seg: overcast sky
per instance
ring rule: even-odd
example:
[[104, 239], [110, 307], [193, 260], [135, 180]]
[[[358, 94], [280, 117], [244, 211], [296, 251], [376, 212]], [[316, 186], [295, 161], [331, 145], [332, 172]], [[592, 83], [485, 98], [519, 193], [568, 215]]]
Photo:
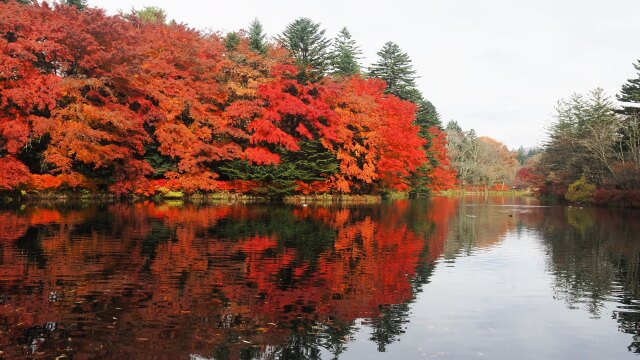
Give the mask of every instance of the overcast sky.
[[209, 29], [226, 32], [246, 28], [255, 16], [261, 21], [268, 35], [274, 36], [295, 18], [305, 16], [321, 23], [332, 39], [342, 26], [347, 26], [363, 51], [365, 66], [375, 60], [377, 52], [386, 41], [394, 41], [409, 54], [420, 77], [418, 84], [424, 95], [433, 102], [445, 123], [454, 119], [465, 129], [473, 128], [481, 135], [487, 135], [505, 143], [511, 148], [536, 146], [544, 139], [544, 127], [552, 118], [556, 101], [575, 92], [586, 92], [595, 87], [602, 87], [613, 98], [627, 78], [636, 77], [632, 64], [640, 57], [640, 0], [431, 0], [419, 1], [399, 0], [377, 1], [325, 0], [245, 0], [223, 1], [118, 0], [89, 0], [90, 5], [105, 8], [110, 14], [151, 5], [163, 8], [170, 18], [198, 29]]

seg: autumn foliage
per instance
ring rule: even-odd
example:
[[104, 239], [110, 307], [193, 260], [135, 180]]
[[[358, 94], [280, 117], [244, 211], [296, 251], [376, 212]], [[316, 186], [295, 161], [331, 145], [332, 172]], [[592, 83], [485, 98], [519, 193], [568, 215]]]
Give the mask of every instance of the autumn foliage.
[[[0, 312], [12, 326], [0, 336], [9, 358], [27, 352], [18, 339], [27, 338], [43, 324], [60, 324], [51, 332], [68, 331], [65, 337], [48, 337], [46, 343], [37, 343], [37, 352], [53, 353], [71, 336], [76, 353], [112, 358], [165, 357], [176, 352], [207, 353], [218, 347], [228, 347], [234, 354], [253, 347], [267, 354], [272, 346], [285, 347], [288, 338], [305, 331], [304, 326], [328, 324], [337, 327], [365, 319], [378, 320], [384, 305], [410, 303], [415, 299], [419, 268], [437, 261], [446, 247], [448, 224], [455, 217], [458, 199], [440, 198], [428, 212], [422, 202], [419, 212], [406, 200], [381, 208], [356, 207], [352, 208], [254, 206], [236, 205], [176, 207], [139, 202], [134, 204], [116, 203], [103, 207], [92, 206], [62, 211], [41, 207], [15, 212], [0, 210], [0, 243], [5, 251], [0, 254], [0, 272], [4, 280], [0, 288], [7, 295]], [[411, 226], [414, 221], [429, 229], [429, 235], [417, 231]], [[20, 250], [33, 234], [39, 238], [37, 244]], [[97, 342], [113, 341], [115, 346], [93, 346]], [[110, 228], [99, 225], [102, 218], [110, 218]], [[165, 336], [173, 326], [181, 336]], [[233, 341], [239, 335], [246, 341]], [[86, 328], [95, 329], [87, 336]]]
[[244, 192], [290, 192], [371, 193], [386, 189], [407, 190], [410, 176], [429, 158], [440, 160], [426, 175], [435, 190], [449, 186], [455, 178], [448, 166], [443, 135], [433, 128], [433, 146], [426, 146], [414, 123], [416, 105], [385, 93], [384, 81], [359, 77], [324, 78], [314, 83], [301, 83], [295, 78], [298, 71], [286, 50], [271, 44], [264, 53], [253, 52], [242, 32], [236, 47], [228, 47], [218, 34], [204, 34], [180, 24], [144, 21], [133, 15], [106, 16], [103, 10], [44, 3], [27, 5], [12, 1], [0, 3], [0, 190], [46, 190], [88, 188], [122, 194], [152, 195], [162, 189], [191, 193], [221, 191]]

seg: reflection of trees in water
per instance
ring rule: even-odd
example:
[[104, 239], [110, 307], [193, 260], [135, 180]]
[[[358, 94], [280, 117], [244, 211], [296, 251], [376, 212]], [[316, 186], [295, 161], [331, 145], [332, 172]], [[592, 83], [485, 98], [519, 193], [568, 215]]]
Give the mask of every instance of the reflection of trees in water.
[[[92, 356], [122, 358], [137, 354], [156, 354], [160, 357], [190, 353], [218, 359], [272, 359], [317, 358], [328, 353], [337, 358], [345, 351], [361, 321], [371, 330], [369, 337], [379, 351], [385, 351], [404, 334], [412, 302], [430, 280], [439, 258], [469, 253], [471, 249], [495, 244], [521, 218], [499, 207], [484, 208], [461, 205], [459, 198], [436, 198], [429, 202], [401, 201], [372, 206], [320, 207], [222, 205], [213, 207], [186, 205], [179, 207], [149, 204], [112, 204], [104, 208], [91, 207], [79, 210], [26, 209], [20, 213], [0, 213], [0, 228], [9, 230], [10, 238], [0, 245], [0, 271], [8, 281], [0, 284], [0, 293], [8, 294], [0, 311], [12, 316], [0, 333], [0, 346], [10, 355], [16, 339], [24, 336], [15, 324], [24, 321], [24, 327], [43, 327], [47, 322], [60, 324], [52, 331], [73, 338], [73, 347]], [[50, 335], [37, 347], [46, 354], [68, 347], [61, 336]], [[105, 339], [111, 346], [92, 348], [92, 339]], [[41, 301], [56, 292], [55, 301]], [[488, 199], [489, 204], [503, 200]], [[89, 340], [85, 332], [93, 334]]]
[[379, 352], [386, 352], [387, 346], [396, 341], [405, 331], [404, 329], [405, 325], [408, 321], [409, 306], [406, 302], [401, 304], [397, 304], [385, 306], [381, 308], [380, 316], [371, 320], [370, 325], [373, 330], [370, 339], [376, 343]]
[[[90, 356], [121, 358], [136, 355], [190, 353], [221, 359], [282, 358], [314, 358], [326, 351], [337, 358], [345, 350], [361, 318], [371, 325], [373, 339], [382, 351], [403, 333], [410, 303], [433, 271], [433, 260], [440, 256], [452, 207], [434, 208], [409, 202], [399, 202], [385, 206], [325, 207], [230, 206], [200, 207], [188, 205], [179, 208], [149, 204], [112, 204], [107, 207], [59, 211], [52, 209], [27, 209], [21, 212], [0, 212], [0, 226], [10, 237], [0, 245], [0, 272], [5, 280], [0, 286], [4, 303], [0, 315], [11, 316], [2, 329], [0, 344], [8, 355], [20, 354], [23, 350], [11, 347], [21, 339], [35, 343], [33, 351], [53, 355], [68, 346], [62, 336], [73, 338], [73, 348]], [[24, 337], [23, 328], [39, 329], [55, 321], [57, 327], [38, 336]], [[96, 338], [110, 346], [95, 346]]]
[[444, 254], [446, 259], [452, 260], [461, 255], [470, 255], [475, 250], [492, 246], [498, 243], [508, 231], [516, 228], [518, 209], [502, 205], [518, 205], [521, 198], [505, 196], [474, 196], [461, 199], [456, 216], [452, 217], [448, 232]]
[[617, 320], [619, 330], [633, 335], [633, 342], [628, 349], [640, 353], [640, 308], [638, 299], [640, 298], [640, 246], [637, 235], [640, 231], [640, 225], [637, 220], [639, 215], [636, 211], [628, 210], [556, 207], [548, 209], [545, 215], [536, 226], [549, 250], [551, 271], [554, 275], [554, 289], [555, 297], [566, 302], [569, 308], [583, 308], [595, 317], [603, 316], [606, 303], [610, 301], [619, 303], [612, 316]]

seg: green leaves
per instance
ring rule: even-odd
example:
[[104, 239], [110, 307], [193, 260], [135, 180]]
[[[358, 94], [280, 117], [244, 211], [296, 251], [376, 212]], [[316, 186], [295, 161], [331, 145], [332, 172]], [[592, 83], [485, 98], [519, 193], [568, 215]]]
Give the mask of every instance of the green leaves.
[[352, 76], [360, 72], [360, 68], [359, 59], [362, 53], [346, 27], [343, 27], [334, 41], [331, 53], [331, 74], [337, 76]]
[[417, 79], [416, 72], [413, 68], [412, 62], [408, 54], [402, 51], [398, 45], [393, 42], [387, 42], [377, 54], [380, 58], [369, 68], [369, 76], [382, 79], [387, 83], [387, 88], [385, 92], [395, 95], [402, 99], [417, 102], [421, 96], [416, 86], [415, 80]]
[[256, 17], [250, 25], [248, 32], [248, 36], [249, 46], [251, 50], [255, 52], [260, 54], [264, 54], [267, 49], [266, 36], [263, 32], [263, 27], [259, 20]]
[[330, 53], [329, 55], [330, 40], [325, 37], [325, 30], [320, 28], [320, 24], [314, 22], [308, 18], [302, 17], [289, 24], [278, 38], [282, 45], [290, 52], [296, 63], [299, 69], [298, 79], [301, 83], [318, 81], [326, 72], [330, 64]]
[[638, 60], [637, 64], [634, 64], [634, 68], [638, 71], [638, 77], [634, 79], [629, 79], [626, 84], [623, 84], [620, 94], [616, 96], [618, 100], [625, 103], [631, 103], [628, 105], [623, 105], [623, 107], [619, 112], [626, 115], [636, 115], [640, 114], [640, 60]]

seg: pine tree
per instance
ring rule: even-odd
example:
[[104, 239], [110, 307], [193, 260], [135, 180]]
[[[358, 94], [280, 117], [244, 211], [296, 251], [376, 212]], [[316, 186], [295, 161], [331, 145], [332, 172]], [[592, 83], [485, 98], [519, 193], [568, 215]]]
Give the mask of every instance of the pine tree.
[[351, 76], [360, 72], [359, 58], [362, 53], [346, 27], [343, 27], [334, 41], [331, 56], [331, 74], [339, 76]]
[[239, 44], [241, 40], [240, 35], [236, 32], [231, 32], [226, 35], [226, 36], [224, 40], [225, 47], [228, 52], [230, 52], [235, 51]]
[[442, 130], [442, 124], [440, 118], [440, 116], [435, 107], [431, 102], [421, 97], [417, 102], [418, 108], [416, 113], [416, 117], [414, 123], [420, 127], [420, 136], [424, 138], [428, 138], [429, 136], [428, 129], [431, 127], [436, 127]]
[[325, 30], [320, 28], [320, 24], [304, 17], [295, 20], [287, 26], [278, 39], [286, 49], [290, 52], [299, 68], [298, 80], [302, 82], [313, 82], [318, 80], [325, 74], [330, 62], [329, 48], [331, 41], [325, 37]]
[[424, 146], [424, 150], [427, 160], [411, 177], [411, 188], [410, 195], [418, 197], [427, 196], [430, 192], [430, 180], [428, 176], [429, 170], [436, 167], [439, 163], [432, 148], [432, 133], [428, 130], [432, 127], [442, 128], [440, 117], [432, 103], [425, 99], [417, 88], [415, 81], [417, 77], [408, 54], [402, 51], [398, 45], [388, 41], [378, 53], [379, 60], [370, 67], [369, 76], [383, 79], [387, 84], [386, 93], [395, 95], [402, 99], [410, 101], [417, 105], [417, 109], [414, 124], [420, 127], [419, 135], [427, 141]]
[[617, 99], [621, 102], [626, 103], [630, 103], [630, 105], [623, 105], [623, 108], [618, 112], [626, 115], [640, 115], [640, 59], [637, 64], [633, 64], [634, 68], [638, 71], [638, 77], [634, 79], [629, 79], [626, 84], [623, 84], [620, 94], [617, 95]]
[[74, 6], [80, 10], [81, 10], [85, 9], [88, 5], [87, 0], [63, 0], [62, 3], [69, 6]]
[[409, 100], [417, 103], [421, 96], [416, 86], [415, 80], [417, 79], [416, 72], [413, 68], [410, 58], [407, 53], [403, 52], [398, 45], [392, 42], [387, 42], [377, 54], [379, 57], [378, 61], [371, 66], [369, 70], [369, 76], [382, 79], [387, 83], [387, 87], [386, 92], [397, 96], [405, 100]]
[[453, 132], [462, 133], [462, 129], [460, 125], [457, 122], [457, 121], [452, 120], [448, 122], [445, 129], [448, 131], [446, 132]]
[[164, 24], [166, 21], [166, 14], [164, 10], [158, 7], [154, 6], [147, 6], [139, 10], [133, 10], [133, 13], [137, 16], [140, 21], [147, 23], [160, 23]]
[[252, 21], [249, 28], [248, 33], [249, 45], [250, 49], [257, 53], [264, 54], [267, 48], [267, 44], [265, 39], [266, 35], [264, 34], [262, 25], [257, 18]]

